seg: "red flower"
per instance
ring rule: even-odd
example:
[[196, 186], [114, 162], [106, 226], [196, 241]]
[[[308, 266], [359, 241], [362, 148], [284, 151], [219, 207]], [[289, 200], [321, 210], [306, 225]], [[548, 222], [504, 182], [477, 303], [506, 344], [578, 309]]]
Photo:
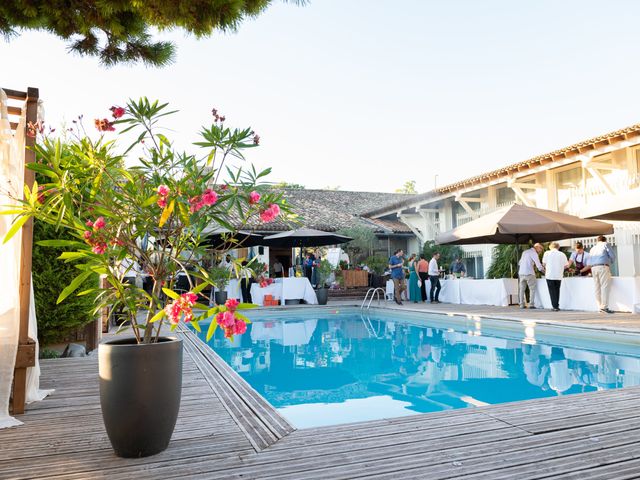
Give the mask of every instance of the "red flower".
[[114, 119], [118, 119], [122, 117], [126, 112], [126, 111], [123, 107], [115, 106], [111, 106], [110, 110]]
[[93, 225], [94, 230], [99, 230], [105, 227], [106, 223], [103, 217], [101, 216], [97, 218]]
[[95, 125], [98, 130], [99, 131], [103, 132], [110, 131], [115, 131], [115, 128], [112, 122], [105, 118], [103, 119], [95, 119]]
[[107, 244], [104, 242], [98, 242], [93, 246], [92, 251], [93, 253], [98, 254], [103, 254], [106, 252], [107, 248]]

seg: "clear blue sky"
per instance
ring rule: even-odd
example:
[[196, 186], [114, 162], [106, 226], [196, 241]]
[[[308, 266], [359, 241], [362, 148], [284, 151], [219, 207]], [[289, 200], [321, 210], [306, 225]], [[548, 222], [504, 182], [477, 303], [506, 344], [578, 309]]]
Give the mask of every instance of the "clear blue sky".
[[48, 124], [56, 126], [82, 112], [89, 119], [107, 114], [108, 107], [142, 95], [167, 101], [182, 111], [172, 124], [177, 143], [187, 148], [201, 125], [210, 121], [210, 108], [216, 106], [234, 126], [251, 126], [262, 136], [262, 145], [248, 156], [258, 167], [273, 166], [273, 181], [283, 180], [317, 188], [336, 185], [345, 190], [393, 191], [408, 180], [416, 180], [420, 192], [433, 188], [435, 175], [441, 185], [527, 158], [640, 121], [639, 53], [640, 49], [640, 2], [632, 0], [543, 0], [520, 2], [509, 0], [315, 0], [305, 8], [277, 2], [263, 15], [244, 24], [237, 33], [196, 40], [176, 31], [163, 35], [178, 42], [177, 62], [164, 70], [125, 66], [105, 70], [93, 59], [68, 55], [64, 42], [44, 33], [26, 33], [9, 43], [0, 40], [0, 86], [17, 89], [39, 87], [46, 106]]

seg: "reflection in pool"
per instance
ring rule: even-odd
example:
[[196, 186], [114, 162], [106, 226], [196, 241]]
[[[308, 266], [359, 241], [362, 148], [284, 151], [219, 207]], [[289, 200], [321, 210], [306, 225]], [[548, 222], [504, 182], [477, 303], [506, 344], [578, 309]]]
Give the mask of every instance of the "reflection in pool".
[[323, 310], [297, 315], [298, 320], [292, 320], [288, 313], [279, 317], [272, 312], [265, 316], [256, 312], [249, 316], [254, 320], [245, 334], [230, 342], [218, 331], [209, 344], [224, 360], [288, 419], [299, 428], [393, 417], [429, 412], [630, 386], [640, 384], [640, 358], [632, 355], [619, 355], [614, 344], [591, 344], [577, 348], [536, 339], [533, 326], [525, 326], [521, 335], [486, 333], [477, 319], [466, 326], [444, 324], [447, 316], [426, 317], [420, 322], [391, 317], [383, 312], [362, 316], [358, 310], [345, 313]]

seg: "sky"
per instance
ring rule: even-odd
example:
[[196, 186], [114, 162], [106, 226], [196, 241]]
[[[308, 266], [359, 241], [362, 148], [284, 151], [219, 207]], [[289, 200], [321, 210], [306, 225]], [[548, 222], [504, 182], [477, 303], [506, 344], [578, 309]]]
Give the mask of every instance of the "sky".
[[273, 167], [270, 181], [297, 183], [312, 188], [392, 192], [412, 179], [420, 192], [539, 155], [640, 121], [640, 64], [637, 60], [640, 43], [640, 2], [633, 0], [538, 0], [534, 1], [490, 0], [314, 0], [304, 7], [277, 1], [261, 16], [246, 21], [236, 33], [220, 34], [198, 40], [178, 30], [157, 35], [175, 42], [178, 48], [175, 64], [161, 69], [138, 66], [101, 67], [97, 60], [68, 53], [64, 41], [46, 33], [27, 32], [9, 42], [0, 39], [0, 86], [24, 91], [29, 86], [38, 87], [45, 106], [47, 124], [57, 127], [83, 113], [86, 119], [109, 116], [108, 108], [142, 96], [160, 100], [180, 111], [166, 123], [177, 146], [192, 152], [200, 126], [210, 124], [212, 106], [227, 116], [227, 126], [251, 127], [261, 136], [261, 146], [249, 152], [247, 161], [259, 168]]

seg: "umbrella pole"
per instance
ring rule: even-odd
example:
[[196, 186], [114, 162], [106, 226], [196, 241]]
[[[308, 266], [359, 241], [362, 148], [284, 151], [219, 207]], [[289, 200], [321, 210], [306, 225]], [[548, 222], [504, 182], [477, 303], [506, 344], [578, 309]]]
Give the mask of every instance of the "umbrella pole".
[[516, 274], [517, 286], [518, 304], [519, 302], [520, 292], [519, 271], [518, 258], [519, 260], [519, 250], [518, 235], [516, 235], [515, 238], [515, 256]]

